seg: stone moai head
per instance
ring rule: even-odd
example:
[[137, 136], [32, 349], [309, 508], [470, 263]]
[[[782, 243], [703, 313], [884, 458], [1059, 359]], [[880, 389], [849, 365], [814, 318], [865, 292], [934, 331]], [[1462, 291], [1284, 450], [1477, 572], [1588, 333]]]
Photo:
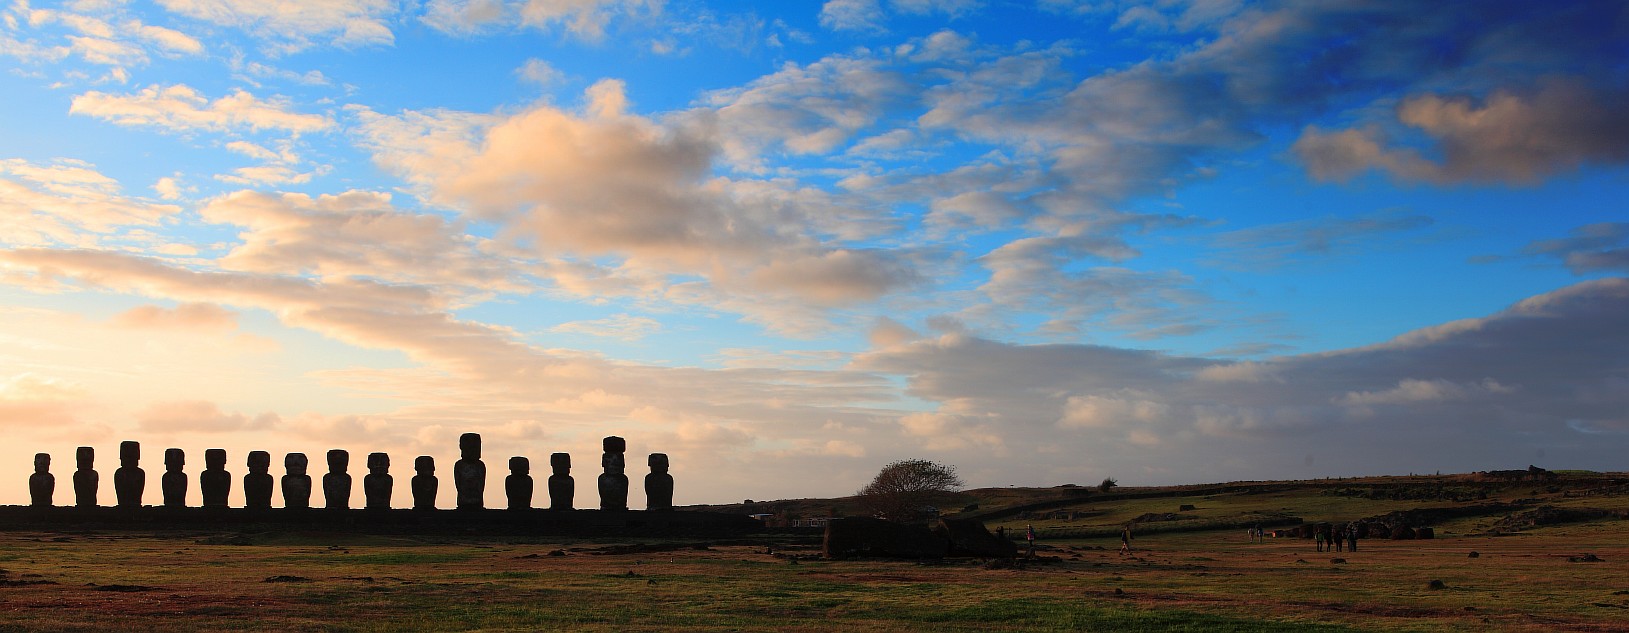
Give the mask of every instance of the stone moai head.
[[270, 454], [266, 451], [252, 451], [248, 454], [247, 461], [247, 466], [252, 473], [263, 473], [267, 472], [270, 466]]
[[664, 453], [653, 453], [649, 455], [648, 462], [650, 468], [653, 473], [667, 473], [669, 468], [669, 463], [668, 456]]
[[82, 470], [89, 470], [94, 468], [94, 447], [78, 447], [76, 450], [76, 459], [78, 468]]
[[481, 436], [477, 433], [465, 433], [460, 436], [459, 444], [462, 458], [467, 459], [481, 459]]
[[379, 452], [369, 453], [367, 460], [367, 467], [371, 473], [380, 474], [385, 474], [389, 467], [390, 463], [389, 457], [387, 453]]
[[602, 466], [607, 474], [623, 474], [625, 470], [625, 456], [621, 453], [604, 453], [602, 456]]
[[205, 453], [205, 459], [206, 469], [213, 470], [217, 470], [224, 469], [227, 459], [227, 455], [225, 449], [214, 448], [212, 449], [207, 449]]
[[135, 467], [139, 461], [140, 457], [140, 444], [136, 441], [123, 441], [120, 445], [120, 457], [121, 465]]
[[551, 466], [554, 474], [559, 475], [568, 475], [571, 467], [571, 458], [569, 453], [552, 453], [550, 459]]
[[306, 455], [302, 453], [288, 453], [285, 457], [285, 469], [288, 475], [301, 476], [307, 474], [308, 464], [308, 459]]
[[168, 448], [165, 452], [164, 462], [168, 471], [181, 471], [185, 463], [185, 455], [183, 450], [179, 448]]
[[51, 457], [49, 453], [37, 453], [34, 458], [35, 473], [48, 473], [51, 460]]
[[348, 451], [341, 449], [332, 449], [327, 452], [326, 457], [330, 472], [340, 474], [346, 473], [348, 469], [348, 462], [349, 458]]
[[516, 456], [509, 459], [509, 468], [512, 474], [519, 475], [525, 475], [529, 474], [529, 460], [525, 457]]
[[415, 461], [415, 466], [416, 472], [420, 475], [433, 475], [435, 467], [433, 456], [418, 456]]

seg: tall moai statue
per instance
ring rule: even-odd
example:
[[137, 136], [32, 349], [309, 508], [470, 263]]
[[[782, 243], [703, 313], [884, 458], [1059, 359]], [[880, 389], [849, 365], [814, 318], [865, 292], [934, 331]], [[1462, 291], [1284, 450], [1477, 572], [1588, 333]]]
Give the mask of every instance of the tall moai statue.
[[175, 508], [186, 506], [186, 496], [188, 488], [188, 481], [183, 469], [185, 462], [185, 455], [183, 450], [179, 448], [168, 448], [165, 452], [164, 462], [166, 470], [160, 480], [164, 506]]
[[529, 473], [529, 460], [525, 457], [516, 456], [509, 460], [510, 475], [505, 479], [505, 487], [509, 510], [523, 510], [530, 509], [534, 490], [534, 482], [532, 477]]
[[602, 462], [604, 473], [599, 476], [598, 481], [602, 510], [627, 510], [627, 501], [629, 489], [629, 481], [625, 473], [625, 457], [626, 443], [622, 437], [610, 436], [603, 439], [602, 445], [603, 449]]
[[410, 480], [413, 497], [413, 509], [418, 510], [434, 510], [438, 487], [438, 480], [434, 472], [435, 466], [433, 456], [418, 456], [415, 461], [416, 475]]
[[230, 473], [225, 470], [227, 455], [225, 449], [214, 448], [205, 450], [205, 461], [206, 469], [200, 474], [200, 485], [203, 501], [203, 506], [207, 508], [223, 508], [227, 507], [232, 482]]
[[302, 453], [288, 453], [285, 457], [285, 474], [281, 479], [282, 491], [285, 509], [292, 510], [304, 510], [309, 509], [312, 490], [312, 479], [307, 473], [309, 461], [307, 456]]
[[322, 481], [323, 490], [325, 497], [325, 508], [330, 509], [348, 509], [352, 480], [348, 472], [348, 466], [349, 456], [347, 451], [340, 449], [332, 449], [327, 452], [327, 460], [329, 472], [323, 476]]
[[243, 481], [245, 500], [245, 507], [257, 510], [270, 510], [274, 486], [274, 478], [269, 474], [270, 460], [270, 454], [266, 451], [251, 451], [247, 458], [247, 465], [249, 473], [245, 475]]
[[94, 447], [78, 447], [76, 451], [77, 469], [73, 476], [73, 482], [75, 494], [75, 505], [79, 507], [95, 507], [97, 503], [97, 495], [99, 484], [99, 475], [94, 469]]
[[389, 455], [380, 451], [368, 454], [367, 465], [369, 472], [364, 478], [363, 484], [365, 497], [365, 508], [369, 510], [389, 510], [393, 489], [393, 478], [389, 473]]
[[551, 466], [553, 473], [547, 481], [551, 510], [573, 510], [574, 492], [574, 481], [570, 474], [571, 462], [570, 453], [553, 453], [550, 459]]
[[663, 453], [653, 453], [649, 455], [648, 462], [652, 472], [645, 477], [645, 489], [647, 500], [647, 510], [660, 511], [671, 510], [673, 506], [674, 483], [672, 476], [668, 474], [669, 466], [668, 456]]
[[123, 508], [139, 508], [145, 487], [146, 476], [144, 471], [139, 467], [140, 453], [140, 443], [135, 441], [123, 441], [120, 445], [120, 467], [114, 472], [114, 480], [117, 506]]
[[454, 464], [454, 475], [458, 509], [484, 509], [484, 491], [486, 479], [486, 468], [481, 459], [481, 436], [476, 433], [463, 433], [460, 438], [461, 459]]
[[29, 486], [31, 501], [31, 505], [38, 507], [52, 507], [55, 485], [55, 478], [49, 471], [51, 457], [49, 453], [37, 453], [34, 458], [35, 472], [29, 477]]

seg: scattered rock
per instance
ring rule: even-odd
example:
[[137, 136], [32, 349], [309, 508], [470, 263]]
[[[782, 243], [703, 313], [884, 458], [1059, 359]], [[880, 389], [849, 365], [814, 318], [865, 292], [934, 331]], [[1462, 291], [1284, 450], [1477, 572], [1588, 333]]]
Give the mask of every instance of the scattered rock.
[[1578, 556], [1573, 556], [1568, 558], [1569, 562], [1604, 562], [1604, 560], [1591, 553], [1586, 553]]
[[300, 576], [288, 575], [277, 575], [266, 578], [263, 582], [270, 583], [296, 583], [313, 582], [310, 578]]
[[557, 549], [550, 551], [547, 555], [551, 557], [561, 557], [566, 556], [566, 551], [562, 549]]
[[949, 541], [948, 556], [968, 556], [984, 558], [1010, 558], [1017, 556], [1017, 544], [1010, 540], [994, 537], [980, 520], [941, 518], [932, 529], [933, 533]]
[[1196, 506], [1189, 504], [1180, 504], [1178, 512], [1187, 511], [1191, 511], [1196, 510]]
[[535, 559], [543, 557], [538, 554], [534, 553], [513, 557], [516, 559]]
[[0, 587], [14, 587], [40, 585], [54, 585], [59, 583], [47, 580], [20, 580], [0, 579]]
[[1442, 580], [1433, 580], [1429, 581], [1428, 588], [1432, 590], [1441, 590], [1446, 589], [1446, 585]]
[[1125, 593], [1122, 588], [1121, 588], [1116, 587], [1114, 593], [1118, 596], [1123, 596]]
[[849, 517], [829, 521], [823, 540], [823, 556], [834, 559], [861, 557], [910, 558], [943, 558], [951, 545], [947, 539], [930, 531], [924, 527], [904, 525], [878, 519], [862, 517]]
[[111, 585], [96, 586], [93, 590], [108, 592], [140, 592], [153, 591], [155, 587], [140, 585], [110, 584]]
[[1473, 550], [1469, 552], [1468, 557], [1469, 558], [1479, 558], [1480, 556], [1479, 552]]
[[1343, 564], [1347, 563], [1347, 560], [1343, 558], [1334, 558], [1330, 559], [1330, 564]]

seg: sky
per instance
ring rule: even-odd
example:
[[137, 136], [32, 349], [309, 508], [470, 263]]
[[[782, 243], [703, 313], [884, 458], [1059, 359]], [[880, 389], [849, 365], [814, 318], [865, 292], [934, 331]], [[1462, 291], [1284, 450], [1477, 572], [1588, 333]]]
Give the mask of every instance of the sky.
[[153, 503], [164, 448], [182, 447], [195, 474], [206, 448], [225, 448], [235, 477], [251, 449], [312, 456], [346, 448], [358, 477], [370, 452], [390, 453], [401, 508], [414, 456], [431, 455], [447, 480], [464, 431], [483, 435], [490, 505], [500, 505], [508, 457], [527, 456], [540, 479], [553, 452], [573, 454], [579, 506], [592, 506], [602, 436], [627, 437], [633, 506], [642, 508], [646, 453], [670, 454], [678, 505], [852, 494], [888, 462], [916, 457], [955, 466], [969, 486], [1144, 485], [1541, 467], [1629, 469], [1629, 6], [1620, 1], [848, 0], [761, 3], [690, 0], [77, 0], [4, 0], [0, 18], [0, 427], [0, 503], [25, 504], [33, 453], [50, 452], [64, 504], [76, 446], [95, 446], [107, 505], [120, 440], [140, 440]]

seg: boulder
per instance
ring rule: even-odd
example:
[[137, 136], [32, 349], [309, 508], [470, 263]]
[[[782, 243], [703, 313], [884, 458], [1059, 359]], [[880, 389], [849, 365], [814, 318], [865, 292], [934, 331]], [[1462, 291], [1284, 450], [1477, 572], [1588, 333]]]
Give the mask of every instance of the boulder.
[[823, 555], [830, 559], [874, 557], [899, 558], [942, 558], [948, 551], [949, 543], [946, 539], [933, 533], [924, 526], [904, 525], [878, 519], [861, 517], [850, 517], [828, 521], [823, 542]]
[[962, 556], [989, 558], [1011, 558], [1017, 555], [1017, 544], [1009, 540], [998, 538], [989, 532], [985, 525], [979, 520], [940, 518], [932, 529], [933, 533], [949, 541], [948, 555], [953, 557]]

